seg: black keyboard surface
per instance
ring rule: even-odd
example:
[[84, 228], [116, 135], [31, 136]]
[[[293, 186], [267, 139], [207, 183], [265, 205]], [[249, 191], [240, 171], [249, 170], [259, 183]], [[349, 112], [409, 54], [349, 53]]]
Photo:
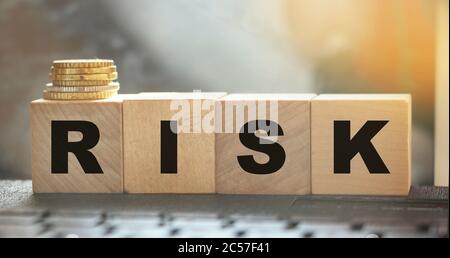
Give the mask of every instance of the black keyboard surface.
[[312, 196], [208, 195], [137, 195], [113, 194], [32, 194], [30, 181], [0, 181], [0, 237], [202, 237], [206, 238], [219, 237], [252, 237], [256, 238], [277, 237], [448, 237], [448, 188], [430, 187], [412, 187], [409, 197]]

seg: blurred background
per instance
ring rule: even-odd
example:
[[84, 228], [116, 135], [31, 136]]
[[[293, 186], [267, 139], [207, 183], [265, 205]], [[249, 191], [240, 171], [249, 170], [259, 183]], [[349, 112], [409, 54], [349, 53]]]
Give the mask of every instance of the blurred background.
[[[0, 178], [31, 178], [30, 139], [28, 111], [30, 101], [41, 97], [43, 87], [49, 80], [48, 75], [52, 60], [72, 58], [103, 58], [114, 59], [118, 67], [121, 93], [135, 93], [145, 91], [190, 91], [197, 89], [204, 91], [250, 92], [378, 93], [411, 93], [413, 100], [413, 184], [433, 184], [434, 158], [434, 122], [437, 64], [444, 63], [447, 67], [438, 77], [443, 77], [444, 98], [448, 115], [448, 1], [444, 0], [219, 0], [128, 0], [71, 1], [63, 0], [1, 0], [0, 6]], [[448, 120], [446, 120], [446, 159], [448, 176]]]

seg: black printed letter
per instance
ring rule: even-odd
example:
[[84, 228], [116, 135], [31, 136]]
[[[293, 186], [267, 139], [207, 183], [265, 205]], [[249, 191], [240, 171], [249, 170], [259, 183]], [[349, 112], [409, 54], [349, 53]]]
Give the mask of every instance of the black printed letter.
[[334, 121], [334, 174], [346, 174], [350, 173], [350, 165], [351, 161], [356, 154], [360, 153], [361, 156], [370, 173], [377, 174], [389, 174], [390, 172], [377, 152], [370, 140], [389, 122], [387, 121], [367, 121], [362, 128], [358, 131], [354, 137], [350, 139], [350, 121]]
[[[177, 174], [177, 136], [176, 132], [177, 128], [177, 121], [161, 121], [161, 174]], [[172, 129], [175, 131], [173, 133]]]
[[[68, 174], [68, 154], [69, 152], [73, 153], [76, 157], [85, 173], [90, 174], [102, 174], [103, 172], [96, 158], [89, 150], [95, 146], [99, 142], [100, 134], [96, 125], [88, 121], [52, 121], [51, 126], [51, 173], [56, 174]], [[82, 133], [83, 136], [81, 141], [75, 142], [69, 142], [69, 131], [76, 131]]]
[[[259, 130], [258, 124], [264, 122], [268, 128], [278, 128], [278, 136], [283, 136], [284, 134], [282, 128], [275, 122], [268, 120], [257, 120], [248, 122], [244, 125], [239, 134], [239, 138], [242, 144], [248, 148], [257, 151], [265, 153], [269, 156], [269, 161], [264, 164], [257, 163], [252, 155], [245, 155], [236, 157], [242, 169], [253, 174], [270, 174], [279, 170], [284, 164], [286, 155], [283, 148], [280, 144], [265, 139], [261, 139], [255, 135], [255, 132]], [[271, 136], [270, 130], [268, 130], [266, 135]], [[266, 144], [261, 144], [260, 141], [266, 141]], [[252, 127], [252, 131], [248, 130]]]

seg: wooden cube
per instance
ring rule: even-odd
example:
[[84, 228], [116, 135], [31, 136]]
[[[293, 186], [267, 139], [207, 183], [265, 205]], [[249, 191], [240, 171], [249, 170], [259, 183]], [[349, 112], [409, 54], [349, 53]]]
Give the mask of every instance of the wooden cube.
[[38, 193], [48, 193], [52, 192], [67, 193], [118, 193], [123, 192], [122, 147], [122, 101], [119, 96], [107, 100], [87, 101], [69, 101], [37, 100], [31, 103], [30, 113], [32, 137], [32, 172], [33, 192]]
[[411, 179], [411, 104], [410, 95], [402, 94], [348, 94], [344, 95], [334, 94], [327, 94], [316, 97], [312, 102], [311, 112], [312, 120], [311, 134], [312, 146], [312, 194], [319, 194], [385, 195], [407, 195], [410, 189]]
[[[311, 193], [310, 160], [310, 103], [315, 94], [230, 94], [220, 99], [216, 105], [216, 147], [215, 151], [216, 159], [216, 189], [218, 193], [231, 194], [295, 194], [299, 195]], [[218, 123], [220, 116], [222, 123]]]
[[123, 108], [124, 134], [124, 191], [129, 193], [215, 193], [214, 162], [214, 147], [215, 143], [214, 124], [214, 100], [226, 94], [224, 93], [142, 93], [124, 100]]

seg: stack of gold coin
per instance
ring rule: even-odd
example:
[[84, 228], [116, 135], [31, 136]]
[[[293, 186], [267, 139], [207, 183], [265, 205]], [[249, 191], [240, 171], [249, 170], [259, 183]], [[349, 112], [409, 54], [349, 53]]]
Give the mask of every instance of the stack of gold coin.
[[55, 60], [51, 69], [50, 77], [53, 83], [48, 83], [43, 93], [44, 99], [59, 100], [88, 100], [105, 99], [117, 95], [119, 88], [119, 83], [114, 81], [118, 78], [117, 70], [113, 60], [95, 59], [84, 59], [80, 60]]

